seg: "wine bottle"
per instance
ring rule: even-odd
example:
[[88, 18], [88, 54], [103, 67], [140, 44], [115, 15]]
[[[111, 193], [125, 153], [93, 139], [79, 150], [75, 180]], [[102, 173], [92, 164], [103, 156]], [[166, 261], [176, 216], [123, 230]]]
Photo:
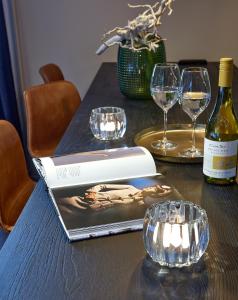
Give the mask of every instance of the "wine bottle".
[[204, 145], [204, 149], [203, 172], [207, 183], [218, 184], [222, 185], [227, 184], [231, 184], [236, 182], [237, 163], [238, 145], [238, 122], [234, 110], [232, 98], [232, 86], [233, 64], [233, 58], [220, 58], [219, 81], [219, 86], [217, 100], [212, 114], [206, 127]]

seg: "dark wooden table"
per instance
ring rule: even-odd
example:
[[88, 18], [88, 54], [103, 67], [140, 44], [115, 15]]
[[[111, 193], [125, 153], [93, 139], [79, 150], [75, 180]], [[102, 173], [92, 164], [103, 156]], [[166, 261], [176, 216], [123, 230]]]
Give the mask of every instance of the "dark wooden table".
[[[199, 204], [206, 209], [210, 224], [211, 238], [207, 253], [201, 261], [192, 267], [178, 270], [161, 268], [145, 256], [141, 231], [137, 232], [117, 235], [72, 243], [68, 242], [47, 193], [44, 183], [40, 181], [27, 204], [13, 231], [0, 252], [0, 299], [183, 299], [238, 299], [238, 186], [219, 187], [206, 184], [203, 180], [202, 164], [186, 165], [161, 162], [157, 162], [158, 170], [164, 174], [173, 185], [189, 200]], [[163, 115], [160, 109], [151, 101], [138, 101], [125, 99], [120, 93], [116, 79], [116, 65], [111, 63], [105, 63], [101, 67], [86, 96], [79, 110], [74, 118], [57, 150], [57, 154], [107, 148], [127, 145], [132, 147], [134, 135], [142, 129], [163, 122]], [[106, 105], [117, 105], [125, 108], [128, 122], [126, 136], [119, 142], [100, 142], [93, 138], [88, 125], [89, 114], [92, 108]], [[209, 63], [208, 67], [211, 79], [213, 98], [208, 109], [198, 118], [200, 123], [205, 122], [212, 109], [216, 93], [218, 67], [217, 63]], [[168, 118], [170, 123], [190, 123], [189, 119], [177, 105], [169, 111]], [[235, 108], [238, 112], [238, 70], [235, 68], [234, 88]]]

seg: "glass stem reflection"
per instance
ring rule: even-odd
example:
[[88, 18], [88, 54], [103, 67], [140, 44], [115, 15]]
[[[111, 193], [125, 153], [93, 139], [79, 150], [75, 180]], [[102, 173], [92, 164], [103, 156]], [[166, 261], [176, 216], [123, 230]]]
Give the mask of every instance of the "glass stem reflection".
[[196, 143], [195, 136], [196, 122], [196, 118], [195, 118], [193, 119], [192, 120], [193, 125], [192, 138], [192, 145], [191, 152], [196, 152]]
[[163, 145], [165, 146], [167, 142], [166, 131], [167, 133], [167, 111], [164, 110], [164, 125], [163, 140]]

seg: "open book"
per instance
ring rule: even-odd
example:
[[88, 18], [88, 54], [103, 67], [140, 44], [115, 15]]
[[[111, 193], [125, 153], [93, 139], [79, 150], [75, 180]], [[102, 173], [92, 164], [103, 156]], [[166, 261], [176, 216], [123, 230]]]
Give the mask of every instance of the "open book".
[[141, 147], [133, 147], [87, 152], [55, 157], [48, 157], [33, 159], [34, 164], [45, 181], [62, 225], [70, 241], [112, 234], [126, 231], [142, 229], [143, 225], [143, 219], [146, 208], [154, 202], [178, 198], [179, 196], [176, 190], [167, 185], [164, 178], [160, 174], [156, 173], [156, 167], [153, 158], [147, 149]]

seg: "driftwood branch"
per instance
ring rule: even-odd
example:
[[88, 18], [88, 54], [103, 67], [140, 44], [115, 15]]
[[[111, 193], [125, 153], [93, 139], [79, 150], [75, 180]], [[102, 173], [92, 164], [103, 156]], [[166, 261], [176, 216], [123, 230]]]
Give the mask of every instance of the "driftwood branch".
[[134, 19], [128, 22], [127, 26], [121, 27], [116, 27], [103, 35], [103, 42], [101, 46], [97, 49], [96, 54], [102, 54], [107, 48], [112, 46], [118, 43], [121, 47], [125, 47], [137, 51], [144, 49], [152, 50], [155, 51], [161, 39], [160, 35], [158, 33], [158, 28], [161, 24], [161, 17], [166, 11], [169, 16], [172, 12], [172, 4], [174, 0], [162, 0], [152, 5], [145, 4], [143, 5], [133, 5], [127, 4], [131, 8], [145, 8], [145, 11], [140, 14]]

